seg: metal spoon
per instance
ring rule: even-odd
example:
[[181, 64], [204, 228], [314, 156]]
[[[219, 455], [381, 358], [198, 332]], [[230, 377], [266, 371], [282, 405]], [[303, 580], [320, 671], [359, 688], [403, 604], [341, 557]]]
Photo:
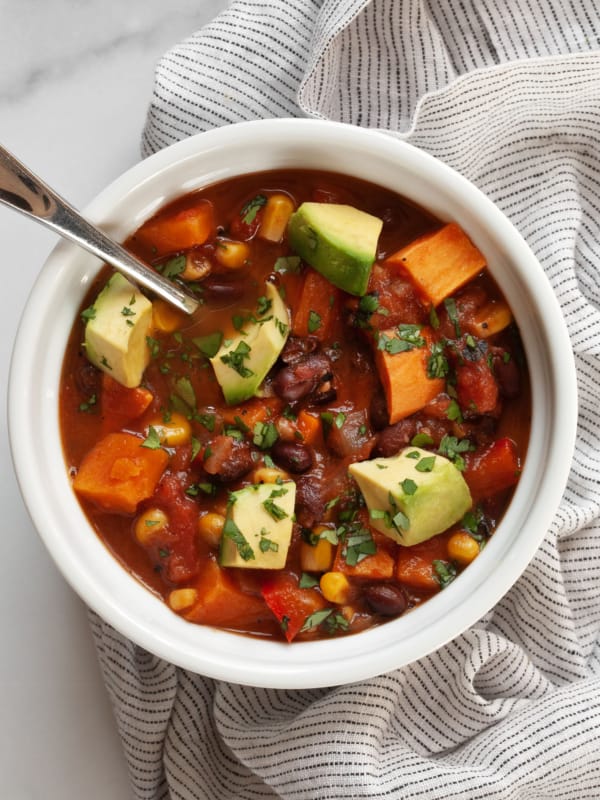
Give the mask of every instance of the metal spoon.
[[150, 290], [179, 309], [189, 314], [193, 313], [199, 305], [198, 301], [167, 279], [154, 271], [133, 256], [108, 236], [81, 216], [74, 208], [0, 145], [0, 202], [26, 215], [101, 258], [134, 282]]

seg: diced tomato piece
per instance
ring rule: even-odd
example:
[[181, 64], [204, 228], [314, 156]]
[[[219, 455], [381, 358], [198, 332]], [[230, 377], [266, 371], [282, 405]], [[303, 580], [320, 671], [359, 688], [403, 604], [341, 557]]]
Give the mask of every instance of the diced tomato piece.
[[314, 589], [299, 589], [297, 578], [289, 574], [281, 573], [268, 578], [263, 584], [261, 589], [264, 600], [281, 625], [282, 630], [288, 642], [292, 641], [297, 635], [310, 615], [326, 606], [324, 598]]
[[459, 405], [466, 414], [470, 411], [477, 414], [486, 414], [492, 412], [497, 406], [499, 394], [498, 385], [491, 369], [484, 358], [477, 361], [468, 361], [456, 367], [456, 388]]
[[102, 372], [102, 380], [100, 404], [102, 416], [102, 433], [107, 433], [120, 430], [125, 425], [141, 416], [149, 407], [153, 399], [153, 393], [144, 387], [128, 388], [117, 382], [108, 373]]
[[515, 443], [511, 439], [504, 437], [494, 442], [481, 452], [472, 453], [465, 456], [465, 468], [463, 475], [471, 491], [474, 501], [493, 495], [517, 483], [521, 469], [520, 461]]
[[165, 511], [169, 521], [170, 545], [168, 549], [172, 552], [161, 560], [165, 567], [164, 576], [173, 583], [179, 583], [190, 580], [198, 571], [198, 551], [197, 547], [198, 523], [198, 508], [195, 501], [184, 493], [189, 480], [184, 473], [168, 471], [162, 478], [152, 498], [152, 503]]
[[198, 601], [193, 607], [184, 613], [185, 618], [190, 621], [203, 624], [240, 629], [248, 627], [256, 628], [256, 620], [267, 615], [268, 611], [262, 598], [258, 596], [246, 593], [239, 588], [227, 570], [219, 566], [215, 561], [207, 560], [203, 566], [196, 583], [195, 588], [198, 593]]

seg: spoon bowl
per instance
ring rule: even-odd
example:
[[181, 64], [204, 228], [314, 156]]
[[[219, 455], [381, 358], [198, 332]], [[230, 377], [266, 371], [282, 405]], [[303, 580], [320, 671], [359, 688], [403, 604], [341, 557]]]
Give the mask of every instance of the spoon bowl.
[[198, 307], [198, 301], [173, 283], [141, 262], [103, 232], [84, 218], [79, 212], [4, 148], [0, 146], [0, 202], [42, 224], [69, 240], [84, 248], [108, 263], [133, 282], [149, 290], [185, 313], [192, 314]]

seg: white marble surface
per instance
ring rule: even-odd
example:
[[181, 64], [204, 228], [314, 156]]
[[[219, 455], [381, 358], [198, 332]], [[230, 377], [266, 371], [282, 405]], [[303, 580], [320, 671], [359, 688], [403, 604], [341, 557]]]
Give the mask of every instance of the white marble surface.
[[[10, 459], [6, 418], [6, 393], [10, 355], [20, 315], [39, 268], [57, 240], [51, 233], [0, 205], [0, 231], [3, 310], [0, 319], [1, 392], [0, 397], [0, 507], [2, 511], [2, 579], [0, 583], [1, 656], [0, 661], [0, 795], [8, 800], [118, 800], [131, 797], [124, 757], [89, 633], [85, 609], [58, 573], [31, 526], [19, 494]], [[154, 63], [166, 49], [207, 22], [227, 4], [227, 0], [5, 0], [0, 0], [0, 142], [77, 206], [84, 207], [98, 191], [139, 159], [139, 140], [152, 88]]]

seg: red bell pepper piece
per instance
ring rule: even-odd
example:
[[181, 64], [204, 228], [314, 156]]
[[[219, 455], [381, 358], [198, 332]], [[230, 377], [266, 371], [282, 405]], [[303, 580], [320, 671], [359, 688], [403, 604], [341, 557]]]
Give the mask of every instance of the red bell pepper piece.
[[267, 605], [278, 620], [288, 642], [292, 641], [302, 629], [308, 617], [316, 611], [323, 609], [326, 605], [324, 598], [314, 589], [299, 589], [297, 578], [290, 574], [279, 574], [268, 578], [262, 585], [261, 590], [262, 595]]

